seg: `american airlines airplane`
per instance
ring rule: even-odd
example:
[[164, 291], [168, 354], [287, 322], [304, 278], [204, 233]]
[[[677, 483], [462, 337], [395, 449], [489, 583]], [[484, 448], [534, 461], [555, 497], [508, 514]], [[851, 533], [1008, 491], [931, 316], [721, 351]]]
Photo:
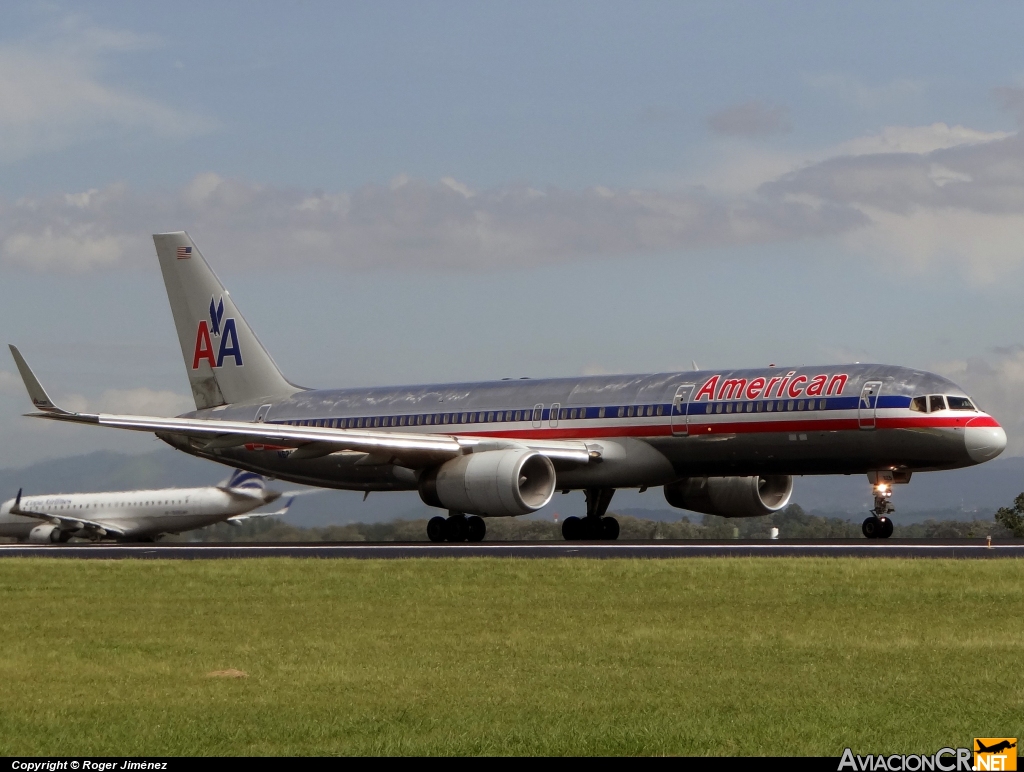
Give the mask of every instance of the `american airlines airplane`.
[[108, 540], [123, 542], [151, 542], [166, 534], [176, 534], [225, 521], [236, 525], [251, 517], [279, 516], [287, 513], [291, 499], [278, 511], [257, 514], [251, 511], [280, 499], [282, 493], [266, 490], [264, 477], [247, 471], [238, 470], [218, 486], [92, 493], [63, 494], [23, 497], [21, 493], [0, 505], [0, 535], [32, 543], [64, 543], [75, 537], [93, 541]]
[[283, 376], [189, 236], [182, 231], [153, 237], [197, 410], [175, 418], [70, 412], [53, 404], [15, 346], [12, 353], [40, 418], [153, 433], [172, 446], [193, 455], [302, 484], [363, 491], [417, 490], [424, 503], [449, 512], [428, 521], [430, 540], [477, 541], [485, 537], [484, 517], [518, 516], [540, 510], [557, 491], [584, 490], [587, 516], [565, 518], [562, 528], [565, 539], [617, 539], [619, 528], [614, 518], [605, 516], [615, 489], [661, 486], [672, 507], [727, 517], [752, 517], [776, 512], [790, 502], [794, 475], [866, 474], [873, 494], [873, 510], [862, 526], [866, 538], [885, 538], [892, 534], [891, 485], [909, 482], [912, 473], [966, 467], [995, 458], [1007, 444], [1004, 430], [953, 382], [928, 372], [898, 366], [859, 364], [687, 372], [327, 390], [298, 387]]

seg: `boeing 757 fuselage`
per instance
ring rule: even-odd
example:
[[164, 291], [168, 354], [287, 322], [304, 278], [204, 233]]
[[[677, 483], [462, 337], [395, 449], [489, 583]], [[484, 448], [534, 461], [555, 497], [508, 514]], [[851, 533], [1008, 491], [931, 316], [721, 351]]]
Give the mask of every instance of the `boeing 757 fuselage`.
[[485, 517], [523, 515], [547, 505], [556, 490], [583, 489], [587, 497], [587, 516], [563, 521], [565, 538], [616, 538], [619, 525], [605, 513], [615, 489], [663, 486], [667, 502], [682, 509], [731, 517], [759, 516], [777, 511], [790, 501], [794, 476], [812, 474], [868, 474], [875, 505], [863, 528], [868, 538], [891, 535], [891, 484], [908, 482], [914, 472], [946, 470], [981, 463], [997, 456], [1007, 444], [1003, 428], [952, 381], [925, 371], [888, 365], [860, 364], [709, 371], [333, 390], [302, 389], [284, 378], [188, 235], [182, 232], [153, 236], [197, 409], [178, 418], [72, 413], [53, 405], [16, 349], [11, 348], [40, 417], [150, 432], [186, 453], [304, 484], [362, 491], [417, 490], [425, 503], [450, 512], [429, 522], [431, 539], [483, 539]]

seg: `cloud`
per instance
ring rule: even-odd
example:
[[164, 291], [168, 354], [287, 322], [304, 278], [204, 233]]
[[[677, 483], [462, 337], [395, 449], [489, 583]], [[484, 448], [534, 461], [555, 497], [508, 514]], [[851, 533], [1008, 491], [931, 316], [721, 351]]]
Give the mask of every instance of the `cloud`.
[[54, 400], [63, 408], [78, 412], [102, 412], [135, 415], [164, 416], [163, 417], [175, 416], [195, 409], [195, 403], [191, 398], [168, 390], [153, 390], [146, 387], [126, 390], [106, 390], [98, 397], [90, 399], [78, 394], [65, 395]]
[[215, 124], [211, 119], [174, 108], [104, 81], [105, 65], [115, 56], [156, 47], [159, 43], [156, 39], [131, 32], [98, 27], [77, 16], [67, 16], [58, 24], [40, 32], [30, 39], [0, 44], [0, 162], [12, 162], [43, 152], [57, 150], [101, 137], [143, 132], [166, 138], [180, 138], [211, 130]]
[[784, 107], [766, 105], [760, 102], [752, 101], [726, 108], [711, 115], [707, 120], [709, 126], [715, 133], [728, 136], [757, 137], [788, 131], [791, 127], [788, 118], [788, 111]]
[[958, 125], [951, 127], [944, 123], [938, 122], [927, 126], [910, 127], [906, 126], [892, 126], [883, 128], [880, 132], [851, 140], [836, 147], [828, 154], [840, 156], [854, 156], [893, 153], [927, 154], [936, 150], [960, 146], [982, 144], [1009, 137], [1013, 134], [1006, 132], [985, 132]]
[[386, 185], [368, 185], [350, 192], [328, 193], [260, 185], [204, 172], [177, 192], [133, 191], [120, 184], [100, 190], [0, 202], [0, 263], [39, 270], [90, 270], [150, 258], [149, 233], [184, 228], [191, 231], [206, 255], [247, 265], [281, 266], [308, 263], [362, 270], [393, 267], [479, 269], [503, 268], [598, 256], [614, 256], [731, 244], [753, 243], [839, 233], [856, 224], [859, 213], [834, 211], [831, 207], [778, 200], [725, 199], [697, 189], [675, 192], [597, 187], [576, 191], [515, 185], [476, 190], [450, 177], [435, 183], [399, 176]]
[[990, 281], [1003, 269], [1024, 261], [1024, 137], [937, 123], [918, 127], [892, 127], [801, 158], [793, 154], [758, 155], [752, 148], [698, 182], [667, 189], [596, 186], [580, 190], [512, 184], [479, 189], [449, 176], [434, 182], [398, 175], [387, 183], [329, 192], [266, 185], [204, 172], [178, 190], [134, 190], [125, 185], [0, 201], [0, 265], [40, 271], [84, 271], [110, 269], [152, 260], [151, 233], [186, 228], [214, 261], [256, 267], [311, 265], [349, 270], [489, 270], [646, 253], [676, 253], [682, 258], [706, 248], [793, 242], [810, 238], [830, 238], [893, 269], [915, 273], [938, 259], [977, 281]]

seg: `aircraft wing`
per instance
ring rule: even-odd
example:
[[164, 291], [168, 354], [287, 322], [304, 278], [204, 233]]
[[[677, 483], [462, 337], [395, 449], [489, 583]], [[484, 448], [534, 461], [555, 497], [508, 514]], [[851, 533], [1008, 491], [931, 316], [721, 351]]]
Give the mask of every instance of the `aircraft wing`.
[[19, 490], [15, 501], [10, 510], [10, 514], [33, 518], [47, 522], [58, 527], [62, 530], [73, 531], [85, 530], [97, 533], [101, 535], [125, 535], [121, 529], [107, 523], [53, 513], [32, 511], [21, 508], [20, 503], [22, 491]]
[[583, 441], [563, 440], [523, 440], [402, 432], [389, 432], [361, 429], [341, 429], [197, 418], [168, 418], [145, 416], [77, 413], [64, 410], [52, 402], [16, 347], [10, 345], [11, 351], [33, 403], [40, 411], [29, 416], [153, 433], [159, 436], [178, 436], [188, 438], [198, 450], [211, 450], [254, 445], [272, 449], [291, 449], [293, 459], [322, 457], [340, 451], [355, 451], [367, 454], [361, 462], [369, 464], [393, 463], [413, 468], [431, 466], [467, 453], [514, 447], [528, 447], [557, 462], [584, 464], [599, 458], [599, 452], [591, 449]]

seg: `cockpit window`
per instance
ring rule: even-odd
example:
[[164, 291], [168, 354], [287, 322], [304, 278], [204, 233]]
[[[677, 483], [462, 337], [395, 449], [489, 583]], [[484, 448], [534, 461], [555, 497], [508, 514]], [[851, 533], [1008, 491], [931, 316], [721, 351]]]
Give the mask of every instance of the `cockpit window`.
[[964, 397], [952, 396], [948, 396], [947, 399], [949, 405], [949, 409], [954, 410], [976, 410], [970, 399]]
[[910, 405], [910, 410], [920, 412], [927, 412], [927, 398], [923, 396], [919, 396], [912, 399]]
[[929, 395], [929, 412], [934, 412], [945, 409], [945, 403], [943, 395]]

